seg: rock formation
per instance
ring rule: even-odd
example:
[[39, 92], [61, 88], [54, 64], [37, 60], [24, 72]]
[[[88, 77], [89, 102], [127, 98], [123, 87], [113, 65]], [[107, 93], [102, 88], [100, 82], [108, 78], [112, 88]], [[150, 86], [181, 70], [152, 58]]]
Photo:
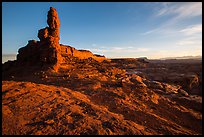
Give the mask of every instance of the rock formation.
[[59, 67], [62, 62], [67, 62], [66, 58], [68, 57], [69, 58], [76, 57], [79, 59], [87, 59], [91, 57], [92, 58], [100, 62], [106, 59], [105, 58], [104, 56], [96, 55], [86, 50], [77, 50], [74, 48], [70, 46], [63, 45], [59, 43], [60, 37], [60, 22], [56, 9], [52, 7], [51, 6], [49, 12], [48, 10], [47, 21], [48, 27], [43, 28], [38, 31], [38, 37], [40, 41], [33, 40], [29, 40], [27, 46], [23, 47], [18, 50], [17, 61], [18, 64], [23, 65], [21, 64], [28, 65], [32, 65], [36, 66], [37, 65], [42, 66], [46, 68], [50, 68], [56, 71], [57, 71]]
[[39, 30], [38, 35], [39, 38], [41, 43], [40, 53], [40, 61], [44, 63], [48, 63], [52, 64], [53, 69], [56, 70], [57, 70], [59, 65], [61, 61], [61, 50], [59, 42], [60, 36], [59, 30], [60, 28], [60, 21], [58, 17], [58, 15], [55, 8], [51, 7], [50, 8], [49, 12], [48, 10], [47, 20], [47, 24], [50, 26], [43, 29]]
[[80, 59], [87, 59], [91, 57], [92, 58], [100, 62], [103, 62], [101, 61], [106, 60], [105, 56], [101, 56], [101, 55], [94, 54], [91, 52], [87, 50], [78, 50], [73, 47], [60, 44], [61, 48], [61, 55], [64, 57], [76, 57]]

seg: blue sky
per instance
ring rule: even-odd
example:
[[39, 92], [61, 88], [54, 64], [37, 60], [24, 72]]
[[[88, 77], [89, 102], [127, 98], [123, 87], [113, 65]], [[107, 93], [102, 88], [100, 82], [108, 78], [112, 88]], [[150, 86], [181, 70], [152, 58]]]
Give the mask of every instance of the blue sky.
[[63, 44], [72, 46], [78, 49], [86, 49], [91, 51], [96, 54], [104, 55], [109, 58], [126, 57], [147, 57], [151, 59], [162, 58], [164, 57], [198, 55], [202, 55], [202, 3], [200, 2], [149, 2], [2, 2], [2, 50], [3, 54], [17, 54], [18, 49], [26, 45], [28, 41], [34, 39], [39, 40], [37, 36], [38, 30], [47, 26], [47, 12], [50, 6], [56, 7], [60, 20], [60, 43]]

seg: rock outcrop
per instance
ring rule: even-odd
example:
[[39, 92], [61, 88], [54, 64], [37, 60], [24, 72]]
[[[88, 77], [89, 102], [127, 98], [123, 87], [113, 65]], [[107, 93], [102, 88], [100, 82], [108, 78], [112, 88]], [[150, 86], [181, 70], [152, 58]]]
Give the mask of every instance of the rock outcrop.
[[55, 70], [57, 70], [59, 65], [60, 64], [62, 59], [61, 54], [61, 50], [59, 42], [60, 36], [60, 30], [59, 32], [60, 26], [60, 21], [58, 17], [58, 15], [55, 8], [51, 7], [50, 8], [49, 12], [48, 10], [47, 20], [47, 24], [50, 26], [39, 30], [38, 33], [38, 37], [40, 40], [41, 41], [30, 40], [26, 46], [19, 49], [19, 53], [17, 56], [17, 61], [24, 64], [25, 62], [29, 64], [30, 65], [39, 65], [37, 64], [43, 65], [47, 67], [49, 67]]
[[76, 57], [80, 59], [87, 59], [91, 57], [92, 58], [100, 62], [103, 62], [101, 61], [106, 60], [105, 56], [98, 55], [94, 54], [91, 52], [87, 50], [78, 50], [73, 47], [60, 44], [61, 46], [61, 55], [64, 57]]
[[59, 42], [60, 36], [60, 30], [59, 32], [60, 26], [60, 21], [58, 17], [58, 15], [55, 8], [51, 7], [50, 8], [49, 12], [48, 10], [47, 20], [47, 24], [50, 26], [40, 30], [39, 29], [38, 36], [41, 41], [41, 47], [40, 52], [41, 56], [40, 57], [40, 61], [46, 64], [46, 63], [51, 64], [54, 70], [57, 70], [62, 59], [61, 56], [61, 50]]
[[68, 61], [66, 57], [71, 58], [75, 57], [79, 59], [85, 59], [92, 58], [100, 62], [107, 59], [104, 56], [96, 55], [89, 51], [85, 50], [78, 50], [73, 47], [60, 44], [59, 42], [60, 38], [60, 22], [56, 9], [52, 7], [51, 6], [49, 12], [48, 10], [47, 21], [48, 27], [43, 28], [38, 31], [38, 37], [40, 41], [33, 40], [29, 40], [27, 46], [23, 47], [18, 50], [17, 60], [17, 64], [24, 65], [34, 65], [34, 66], [38, 65], [45, 68], [50, 68], [56, 71], [57, 71], [59, 67], [62, 62], [67, 63]]
[[48, 31], [50, 36], [53, 36], [58, 42], [60, 38], [60, 30], [59, 32], [60, 25], [60, 21], [58, 17], [58, 15], [55, 8], [51, 7], [50, 6], [50, 10], [48, 12], [47, 19], [47, 23], [49, 26]]

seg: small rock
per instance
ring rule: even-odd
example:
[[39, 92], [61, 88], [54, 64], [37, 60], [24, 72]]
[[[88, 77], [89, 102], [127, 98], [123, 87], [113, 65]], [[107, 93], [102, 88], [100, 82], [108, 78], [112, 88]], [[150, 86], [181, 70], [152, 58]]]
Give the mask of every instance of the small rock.
[[178, 93], [179, 93], [185, 96], [189, 96], [189, 95], [186, 91], [182, 89], [178, 89]]
[[48, 124], [54, 124], [54, 120], [52, 119], [48, 119], [50, 120], [46, 120], [45, 123]]
[[57, 94], [60, 94], [60, 91], [56, 91]]

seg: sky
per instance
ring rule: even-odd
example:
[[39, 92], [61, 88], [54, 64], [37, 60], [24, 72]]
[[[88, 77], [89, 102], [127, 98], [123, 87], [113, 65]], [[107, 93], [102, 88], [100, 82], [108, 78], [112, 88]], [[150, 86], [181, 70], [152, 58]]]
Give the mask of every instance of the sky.
[[69, 45], [78, 49], [84, 49], [89, 50], [95, 54], [105, 55], [108, 58], [129, 58], [146, 57], [150, 59], [157, 59], [167, 57], [194, 56], [202, 55], [202, 2], [2, 2], [2, 54], [17, 54], [20, 47], [26, 46], [29, 40], [39, 40], [37, 36], [38, 30], [47, 27], [47, 12], [52, 5], [57, 10], [60, 21], [60, 44]]

